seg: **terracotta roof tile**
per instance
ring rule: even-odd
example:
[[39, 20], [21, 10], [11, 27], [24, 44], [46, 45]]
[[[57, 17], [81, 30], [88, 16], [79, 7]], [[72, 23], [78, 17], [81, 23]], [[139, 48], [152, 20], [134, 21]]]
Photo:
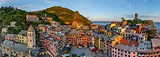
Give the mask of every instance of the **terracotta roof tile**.
[[138, 46], [138, 42], [131, 40], [129, 43], [129, 39], [122, 39], [121, 41], [120, 39], [120, 44], [129, 45], [130, 46], [135, 45], [133, 46]]

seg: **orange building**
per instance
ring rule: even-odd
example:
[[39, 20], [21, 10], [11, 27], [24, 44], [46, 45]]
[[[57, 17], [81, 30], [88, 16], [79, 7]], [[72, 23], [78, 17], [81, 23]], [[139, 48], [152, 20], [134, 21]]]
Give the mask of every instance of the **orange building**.
[[72, 44], [76, 44], [77, 42], [77, 38], [80, 38], [81, 34], [77, 31], [74, 31], [70, 32], [67, 36], [68, 40], [67, 38], [68, 42], [70, 42]]
[[138, 29], [137, 27], [136, 32], [137, 33], [141, 33], [142, 29], [142, 24], [137, 24]]
[[84, 44], [82, 45], [87, 46], [89, 41], [89, 36], [82, 36], [81, 38], [77, 38], [77, 39], [76, 43], [77, 41], [76, 45], [80, 44]]
[[67, 36], [68, 40], [67, 38], [68, 42], [70, 42], [71, 44], [80, 45], [78, 44], [83, 44], [84, 46], [88, 46], [89, 38], [89, 36], [82, 36], [82, 34], [78, 31], [71, 31]]
[[26, 15], [26, 20], [29, 21], [39, 21], [39, 17], [38, 19], [37, 15]]
[[46, 21], [52, 22], [53, 20], [53, 18], [52, 17], [48, 17], [47, 16]]
[[111, 44], [113, 45], [111, 46], [115, 46], [119, 41], [123, 39], [123, 37], [121, 36], [116, 36]]

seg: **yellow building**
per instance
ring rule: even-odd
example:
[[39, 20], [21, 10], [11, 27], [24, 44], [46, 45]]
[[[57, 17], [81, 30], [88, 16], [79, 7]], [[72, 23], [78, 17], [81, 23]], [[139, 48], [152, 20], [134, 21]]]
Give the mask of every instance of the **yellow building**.
[[41, 24], [40, 26], [39, 24], [39, 29], [44, 32], [45, 32], [45, 27]]
[[122, 28], [120, 33], [121, 33], [125, 32], [126, 28]]
[[27, 42], [27, 31], [25, 30], [21, 30], [18, 35], [18, 42], [21, 43], [27, 44], [28, 40]]
[[18, 42], [21, 43], [27, 44], [29, 48], [34, 48], [35, 44], [36, 46], [36, 41], [35, 36], [36, 36], [34, 28], [30, 25], [30, 28], [29, 26], [28, 31], [26, 30], [21, 30], [18, 35]]
[[36, 44], [36, 36], [34, 28], [33, 28], [31, 24], [30, 27], [28, 28], [27, 35], [28, 40], [27, 38], [28, 41], [27, 44], [29, 48], [35, 48]]
[[112, 42], [112, 46], [115, 46], [119, 41], [123, 39], [123, 37], [121, 36], [116, 36]]
[[118, 24], [115, 23], [112, 23], [110, 26], [110, 28], [114, 27]]

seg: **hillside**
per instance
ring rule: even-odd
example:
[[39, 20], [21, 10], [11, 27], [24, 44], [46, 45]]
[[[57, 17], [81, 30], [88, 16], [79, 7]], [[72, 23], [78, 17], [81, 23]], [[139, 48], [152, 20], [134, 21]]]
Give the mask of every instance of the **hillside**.
[[28, 13], [26, 11], [11, 7], [11, 6], [7, 7], [1, 7], [0, 10], [0, 22], [1, 26], [0, 24], [0, 30], [2, 27], [6, 27], [11, 24], [9, 23], [15, 21], [16, 21], [16, 26], [18, 26], [14, 28], [12, 27], [8, 27], [8, 33], [17, 33], [22, 29], [27, 29], [29, 25], [29, 24], [25, 19], [25, 15]]
[[47, 12], [51, 14], [54, 14], [58, 16], [61, 21], [62, 19], [62, 21], [66, 23], [64, 24], [72, 24], [73, 21], [79, 22], [86, 25], [91, 24], [91, 20], [90, 22], [88, 19], [81, 15], [80, 14], [78, 11], [73, 11], [69, 9], [58, 6], [54, 6], [54, 7], [47, 8], [47, 9], [41, 11]]

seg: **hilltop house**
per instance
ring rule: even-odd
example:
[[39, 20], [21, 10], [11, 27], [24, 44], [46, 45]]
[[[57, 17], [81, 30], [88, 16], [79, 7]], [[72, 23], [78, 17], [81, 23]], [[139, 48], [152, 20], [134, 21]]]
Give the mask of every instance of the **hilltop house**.
[[26, 15], [26, 20], [30, 22], [35, 22], [39, 21], [39, 17], [38, 19], [37, 15]]

